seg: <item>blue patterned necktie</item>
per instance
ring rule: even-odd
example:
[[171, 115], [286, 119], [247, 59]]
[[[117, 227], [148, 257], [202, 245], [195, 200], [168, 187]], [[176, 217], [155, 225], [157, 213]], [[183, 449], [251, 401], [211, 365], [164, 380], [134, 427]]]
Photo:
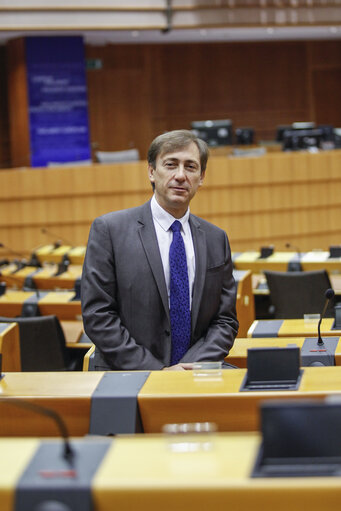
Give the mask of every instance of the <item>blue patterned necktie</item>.
[[181, 224], [177, 219], [170, 227], [173, 232], [173, 239], [170, 248], [169, 254], [170, 276], [170, 311], [171, 333], [172, 344], [171, 357], [171, 365], [177, 364], [188, 350], [190, 342], [191, 332], [191, 315], [190, 308], [189, 285], [185, 247], [181, 234]]

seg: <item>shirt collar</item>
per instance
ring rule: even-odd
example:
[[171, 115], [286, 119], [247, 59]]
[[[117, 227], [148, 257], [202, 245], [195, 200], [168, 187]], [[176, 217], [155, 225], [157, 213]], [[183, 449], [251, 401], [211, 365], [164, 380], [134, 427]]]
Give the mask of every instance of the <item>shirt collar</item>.
[[182, 229], [184, 230], [188, 223], [189, 219], [190, 210], [188, 208], [185, 214], [182, 218], [178, 219], [175, 218], [160, 206], [153, 194], [151, 201], [151, 209], [153, 218], [160, 226], [164, 231], [168, 231], [171, 226], [175, 220], [179, 220], [182, 225]]

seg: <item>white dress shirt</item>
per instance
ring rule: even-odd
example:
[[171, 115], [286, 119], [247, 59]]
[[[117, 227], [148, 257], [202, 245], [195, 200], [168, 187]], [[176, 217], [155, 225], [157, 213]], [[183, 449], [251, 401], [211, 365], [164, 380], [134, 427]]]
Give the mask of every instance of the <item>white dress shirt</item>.
[[192, 236], [189, 221], [189, 208], [182, 218], [178, 219], [175, 218], [162, 208], [158, 203], [154, 195], [151, 201], [151, 210], [163, 266], [167, 289], [169, 299], [170, 293], [170, 280], [169, 257], [169, 250], [173, 237], [173, 233], [170, 228], [175, 220], [179, 220], [182, 226], [181, 230], [181, 234], [184, 242], [186, 254], [188, 273], [190, 296], [190, 306], [192, 302], [192, 295], [195, 272], [195, 256]]

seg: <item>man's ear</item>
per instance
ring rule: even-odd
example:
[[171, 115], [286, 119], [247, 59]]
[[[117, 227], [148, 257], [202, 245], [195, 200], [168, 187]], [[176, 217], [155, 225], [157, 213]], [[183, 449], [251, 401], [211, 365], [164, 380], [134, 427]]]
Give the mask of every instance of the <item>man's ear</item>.
[[205, 172], [204, 170], [201, 174], [199, 184], [199, 186], [202, 186], [205, 176]]
[[148, 174], [150, 182], [154, 183], [153, 182], [155, 181], [154, 177], [154, 173], [155, 169], [150, 165], [148, 167]]

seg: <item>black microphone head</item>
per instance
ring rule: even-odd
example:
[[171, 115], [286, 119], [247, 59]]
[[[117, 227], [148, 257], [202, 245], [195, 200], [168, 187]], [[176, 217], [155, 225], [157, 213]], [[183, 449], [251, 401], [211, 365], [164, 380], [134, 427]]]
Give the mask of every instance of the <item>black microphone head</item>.
[[326, 290], [325, 295], [326, 299], [330, 300], [330, 299], [334, 297], [335, 293], [333, 289], [330, 288]]

